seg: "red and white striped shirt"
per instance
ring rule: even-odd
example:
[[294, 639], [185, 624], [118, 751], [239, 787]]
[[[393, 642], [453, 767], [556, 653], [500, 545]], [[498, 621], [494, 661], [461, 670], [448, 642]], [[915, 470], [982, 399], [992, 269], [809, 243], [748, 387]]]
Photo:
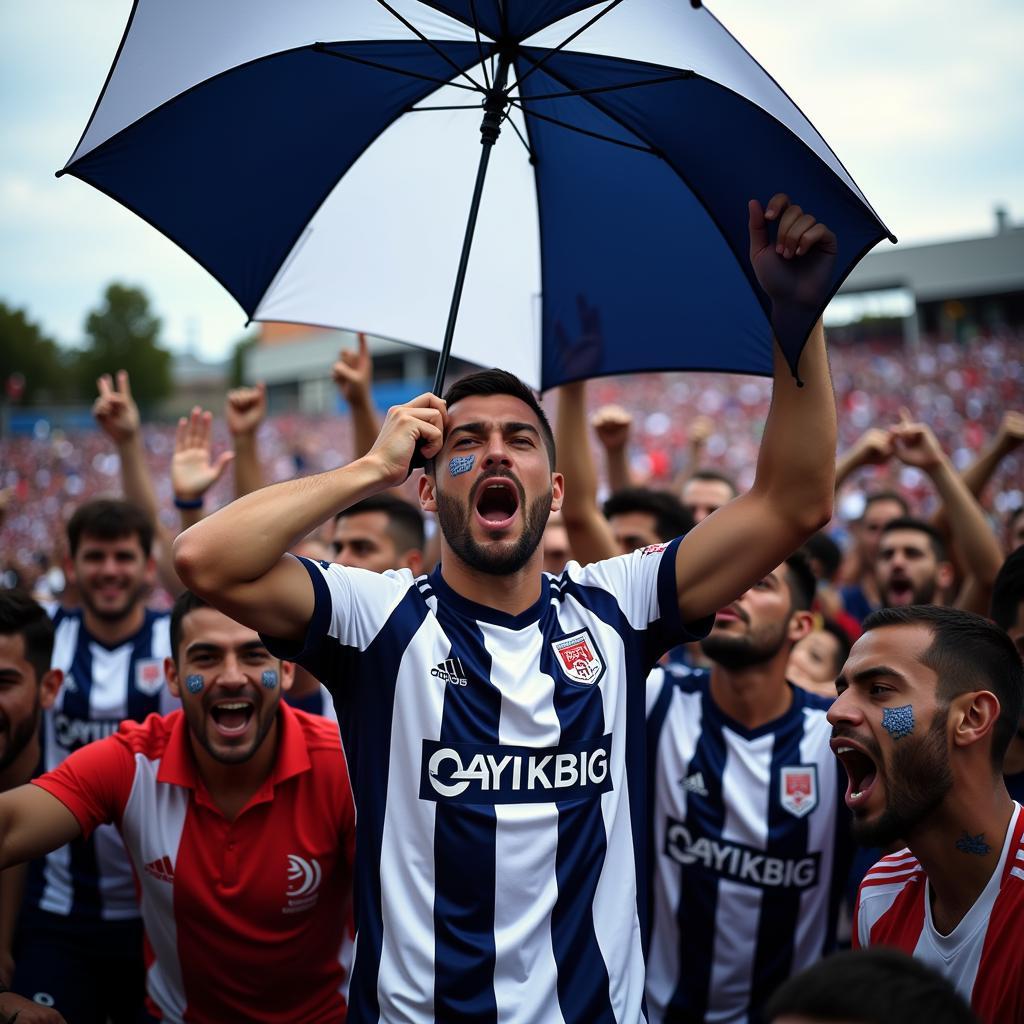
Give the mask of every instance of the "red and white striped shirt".
[[115, 735], [85, 746], [35, 783], [67, 805], [87, 835], [101, 823], [112, 822], [120, 829], [135, 872], [146, 935], [147, 991], [150, 1012], [167, 1022], [205, 1024], [240, 1021], [264, 1024], [325, 1024], [345, 1019], [344, 972], [338, 959], [350, 901], [355, 814], [337, 724], [293, 709], [281, 702], [278, 723], [278, 749], [273, 771], [233, 822], [224, 818], [199, 777], [182, 711], [123, 724]]
[[858, 891], [854, 947], [884, 945], [898, 948], [933, 966], [957, 988], [980, 1020], [994, 1024], [1024, 1020], [1024, 816], [1019, 805], [1015, 805], [997, 867], [975, 903], [949, 935], [941, 935], [933, 924], [928, 880], [919, 861], [906, 849], [881, 859], [864, 878]]

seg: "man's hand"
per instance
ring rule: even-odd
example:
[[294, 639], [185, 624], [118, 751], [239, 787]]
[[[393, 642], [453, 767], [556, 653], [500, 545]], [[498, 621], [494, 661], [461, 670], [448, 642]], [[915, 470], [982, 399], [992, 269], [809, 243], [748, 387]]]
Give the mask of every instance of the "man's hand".
[[16, 1024], [67, 1024], [65, 1018], [54, 1008], [44, 1006], [12, 992], [0, 993], [0, 1020], [5, 1024], [12, 1022]]
[[225, 412], [228, 429], [233, 437], [254, 434], [265, 418], [267, 409], [265, 383], [261, 382], [253, 387], [240, 387], [228, 391]]
[[909, 410], [904, 407], [901, 411], [901, 421], [889, 431], [894, 456], [906, 465], [915, 467], [929, 473], [946, 462], [946, 456], [929, 425], [912, 421]]
[[700, 415], [693, 420], [689, 427], [688, 434], [689, 445], [694, 448], [703, 448], [710, 437], [714, 430], [714, 421], [709, 417], [705, 415]]
[[593, 416], [591, 420], [591, 425], [604, 449], [609, 452], [620, 451], [625, 447], [629, 439], [632, 423], [632, 416], [625, 408], [614, 404], [601, 407]]
[[366, 458], [377, 465], [384, 488], [398, 486], [408, 477], [411, 460], [419, 441], [424, 442], [421, 452], [426, 460], [432, 459], [442, 448], [447, 420], [446, 403], [431, 393], [425, 393], [403, 405], [395, 406], [389, 409], [377, 439]]
[[[791, 202], [785, 194], [779, 193], [772, 197], [765, 210], [757, 199], [749, 202], [750, 261], [760, 285], [776, 306], [815, 307], [824, 300], [838, 248], [835, 235], [823, 224]], [[778, 224], [774, 244], [770, 236], [769, 224]]]
[[877, 428], [869, 428], [855, 443], [848, 457], [859, 466], [885, 464], [893, 455], [893, 444], [891, 432]]
[[122, 445], [132, 441], [138, 434], [141, 420], [138, 408], [131, 395], [129, 376], [127, 371], [119, 370], [116, 376], [116, 389], [110, 374], [104, 374], [97, 380], [98, 396], [93, 405], [92, 412], [99, 426], [115, 444]]
[[342, 396], [350, 406], [370, 405], [371, 399], [371, 390], [373, 375], [371, 358], [365, 333], [359, 332], [358, 337], [358, 346], [356, 350], [346, 349], [340, 350], [338, 359], [332, 366], [331, 375]]
[[1005, 413], [997, 435], [997, 444], [1004, 455], [1008, 454], [1024, 443], [1024, 413], [1017, 411], [1010, 411]]
[[211, 440], [212, 414], [195, 406], [189, 417], [179, 419], [175, 439], [175, 445], [171, 463], [171, 478], [175, 498], [182, 501], [193, 501], [203, 496], [210, 487], [219, 480], [227, 466], [235, 456], [233, 452], [227, 450], [211, 461], [212, 444]]

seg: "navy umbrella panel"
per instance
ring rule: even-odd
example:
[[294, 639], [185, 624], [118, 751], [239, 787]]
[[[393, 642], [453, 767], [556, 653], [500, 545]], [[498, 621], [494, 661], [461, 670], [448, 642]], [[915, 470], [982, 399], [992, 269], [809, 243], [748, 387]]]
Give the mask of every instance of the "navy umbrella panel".
[[64, 169], [123, 203], [182, 247], [222, 283], [251, 318], [358, 329], [440, 351], [481, 155], [481, 104], [500, 67], [508, 67], [508, 89], [495, 98], [504, 121], [487, 166], [452, 351], [475, 364], [504, 366], [540, 389], [583, 377], [648, 370], [695, 369], [771, 373], [771, 308], [752, 276], [747, 255], [747, 200], [786, 191], [836, 231], [841, 248], [826, 295], [779, 339], [793, 368], [813, 321], [860, 257], [889, 233], [825, 142], [785, 94], [707, 10], [673, 0], [612, 0], [608, 3], [380, 0], [177, 0], [137, 0], [103, 92], [81, 141]]

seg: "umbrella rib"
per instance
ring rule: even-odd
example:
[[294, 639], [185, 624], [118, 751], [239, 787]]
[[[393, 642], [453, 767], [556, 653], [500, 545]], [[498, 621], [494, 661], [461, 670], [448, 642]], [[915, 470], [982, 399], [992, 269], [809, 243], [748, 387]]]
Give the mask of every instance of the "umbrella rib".
[[528, 142], [513, 119], [510, 116], [511, 111], [507, 111], [502, 121], [506, 121], [511, 125], [516, 135], [522, 143], [528, 154], [531, 164], [536, 164], [536, 157]]
[[471, 83], [474, 89], [481, 92], [485, 92], [484, 88], [440, 48], [434, 41], [430, 39], [406, 18], [392, 7], [386, 0], [377, 0], [378, 3], [418, 37], [422, 41], [432, 48], [443, 59], [461, 76]]
[[642, 145], [625, 141], [580, 127], [538, 112], [528, 109], [518, 100], [509, 101], [526, 116], [550, 123], [592, 138], [660, 157], [660, 152], [648, 145]]
[[488, 91], [491, 89], [491, 82], [483, 49], [476, 11], [475, 0], [469, 0], [469, 4], [480, 62], [483, 71], [485, 84]]
[[670, 75], [618, 84], [584, 88], [524, 97], [531, 102], [535, 101], [587, 96], [596, 94], [635, 88], [647, 85], [663, 84], [667, 82], [691, 79], [697, 76], [691, 70], [682, 70]]
[[481, 104], [470, 104], [466, 105], [446, 105], [424, 106], [411, 106], [406, 108], [406, 112], [444, 111], [461, 110], [474, 110], [479, 112], [481, 109]]
[[328, 48], [325, 43], [317, 43], [313, 46], [316, 51], [328, 56], [384, 70], [390, 72], [443, 86], [447, 86], [468, 91], [479, 92], [479, 87], [469, 85], [392, 66], [346, 53], [337, 52]]
[[[533, 72], [541, 68], [548, 59], [556, 53], [560, 51], [572, 41], [616, 7], [623, 0], [612, 0], [609, 4], [583, 25], [572, 33], [556, 47], [546, 52], [544, 56], [536, 63], [531, 65], [527, 72], [517, 82], [517, 87], [521, 88], [522, 82], [528, 79]], [[520, 56], [524, 56], [520, 50]]]

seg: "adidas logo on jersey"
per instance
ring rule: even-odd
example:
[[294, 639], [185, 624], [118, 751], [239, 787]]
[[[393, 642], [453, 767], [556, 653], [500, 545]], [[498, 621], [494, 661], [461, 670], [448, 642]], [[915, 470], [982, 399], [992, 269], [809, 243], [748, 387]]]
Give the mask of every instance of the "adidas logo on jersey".
[[173, 883], [174, 879], [174, 868], [168, 856], [166, 855], [145, 865], [144, 869], [146, 873], [159, 880], [164, 882]]
[[456, 685], [467, 686], [468, 677], [460, 659], [456, 657], [437, 664], [431, 671], [431, 675], [438, 678], [447, 683]]
[[705, 785], [702, 772], [699, 771], [681, 779], [680, 781], [683, 788], [686, 792], [706, 798], [709, 794]]

